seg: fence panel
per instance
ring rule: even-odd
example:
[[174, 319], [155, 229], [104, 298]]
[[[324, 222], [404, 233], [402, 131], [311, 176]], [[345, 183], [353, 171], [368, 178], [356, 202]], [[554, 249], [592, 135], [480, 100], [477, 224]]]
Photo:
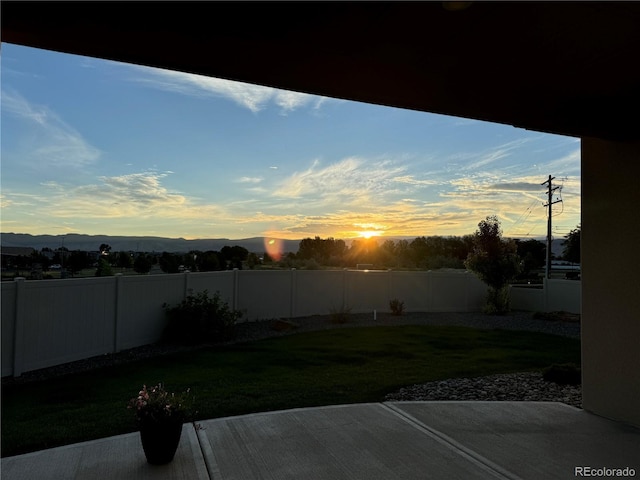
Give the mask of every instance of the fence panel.
[[[426, 311], [431, 310], [432, 301], [431, 298], [431, 290], [432, 276], [427, 272], [399, 272], [389, 271], [390, 281], [389, 300], [394, 299], [404, 302], [404, 307], [407, 312]], [[387, 304], [385, 311], [388, 311], [389, 307]]]
[[118, 303], [118, 315], [117, 336], [115, 350], [122, 350], [156, 342], [160, 339], [166, 323], [166, 316], [162, 304], [175, 305], [182, 301], [184, 297], [185, 283], [184, 275], [169, 275], [129, 276], [119, 278], [120, 285]]
[[185, 274], [186, 276], [187, 294], [195, 294], [206, 290], [211, 297], [217, 292], [219, 293], [221, 298], [231, 306], [234, 304], [234, 271], [217, 271], [215, 272], [189, 273]]
[[544, 311], [545, 293], [544, 289], [539, 287], [519, 286], [512, 286], [510, 289], [510, 306], [513, 310], [532, 311]]
[[546, 286], [547, 298], [546, 311], [564, 311], [572, 313], [581, 313], [581, 282], [576, 280], [553, 279], [549, 279]]
[[389, 309], [389, 284], [390, 276], [388, 271], [377, 271], [351, 270], [347, 272], [345, 289], [346, 287], [345, 298], [346, 306], [352, 308], [352, 313], [362, 313], [373, 312], [374, 309], [380, 311]]
[[238, 279], [237, 297], [237, 308], [244, 312], [243, 319], [250, 321], [260, 319], [287, 318], [291, 315], [292, 307], [292, 271], [251, 271], [237, 270], [236, 274]]
[[17, 370], [28, 371], [82, 359], [110, 352], [113, 347], [115, 307], [115, 277], [88, 280], [80, 279], [26, 281], [17, 305], [21, 321], [20, 345], [15, 345], [22, 350], [15, 357], [22, 360], [21, 365], [13, 365]]
[[488, 288], [475, 274], [469, 272], [466, 274], [467, 280], [467, 311], [482, 311], [486, 304]]
[[430, 281], [431, 293], [431, 306], [430, 311], [438, 312], [457, 311], [468, 311], [470, 281], [469, 276], [466, 272], [459, 273], [441, 272], [430, 272], [431, 282]]
[[300, 317], [312, 315], [324, 315], [329, 314], [331, 310], [338, 311], [342, 309], [345, 298], [345, 277], [347, 272], [342, 270], [328, 270], [324, 271], [294, 271], [295, 280], [294, 305], [292, 316], [296, 317]]
[[14, 368], [14, 346], [16, 307], [15, 303], [17, 282], [3, 282], [1, 286], [1, 348], [2, 376], [12, 375]]

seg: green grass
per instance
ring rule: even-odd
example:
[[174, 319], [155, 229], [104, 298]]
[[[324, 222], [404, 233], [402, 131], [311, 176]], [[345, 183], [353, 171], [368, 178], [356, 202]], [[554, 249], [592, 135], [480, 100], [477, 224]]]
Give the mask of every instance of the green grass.
[[135, 431], [132, 414], [125, 406], [144, 384], [164, 383], [167, 389], [175, 391], [191, 388], [196, 397], [197, 419], [206, 419], [264, 411], [324, 405], [382, 401], [385, 395], [403, 386], [440, 379], [542, 369], [554, 363], [580, 362], [580, 344], [578, 340], [538, 333], [497, 330], [481, 330], [459, 327], [396, 326], [326, 330], [275, 338], [227, 347], [206, 349], [156, 358], [35, 383], [5, 387], [2, 392], [2, 457], [71, 443]]

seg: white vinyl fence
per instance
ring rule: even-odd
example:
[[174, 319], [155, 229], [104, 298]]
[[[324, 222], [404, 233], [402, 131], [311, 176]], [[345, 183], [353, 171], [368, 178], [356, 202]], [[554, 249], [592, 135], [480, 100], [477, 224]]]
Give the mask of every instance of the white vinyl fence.
[[[303, 317], [348, 308], [354, 313], [389, 311], [389, 301], [396, 298], [404, 302], [407, 312], [480, 311], [485, 303], [486, 287], [475, 275], [467, 272], [407, 272], [385, 271], [256, 271], [235, 271], [144, 276], [123, 276], [77, 279], [3, 282], [1, 286], [2, 352], [2, 376], [12, 375], [152, 343], [159, 339], [166, 324], [163, 304], [175, 305], [184, 299], [186, 295], [206, 290], [211, 294], [218, 292], [229, 305], [244, 312], [243, 319], [249, 321], [264, 319]], [[580, 312], [580, 281], [550, 281], [544, 290], [512, 291], [512, 308], [527, 310], [563, 310]]]

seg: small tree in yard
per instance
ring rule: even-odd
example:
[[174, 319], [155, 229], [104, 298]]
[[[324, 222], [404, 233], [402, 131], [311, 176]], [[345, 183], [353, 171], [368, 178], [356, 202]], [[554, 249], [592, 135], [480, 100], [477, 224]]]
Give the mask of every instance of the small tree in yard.
[[478, 224], [478, 229], [473, 236], [473, 247], [464, 264], [467, 268], [477, 274], [482, 281], [488, 285], [489, 289], [486, 308], [487, 313], [503, 314], [509, 311], [509, 283], [520, 272], [520, 263], [515, 242], [508, 240], [503, 240], [499, 221], [496, 216], [489, 216]]

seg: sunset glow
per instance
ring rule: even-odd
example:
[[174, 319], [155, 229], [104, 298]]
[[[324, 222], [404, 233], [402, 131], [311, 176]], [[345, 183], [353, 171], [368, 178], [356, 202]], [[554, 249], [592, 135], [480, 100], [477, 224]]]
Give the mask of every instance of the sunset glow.
[[268, 237], [265, 248], [274, 259], [283, 255], [279, 239], [327, 238], [350, 239], [464, 235], [474, 233], [479, 221], [492, 214], [499, 217], [505, 236], [525, 238], [546, 235], [545, 179], [553, 175], [563, 202], [554, 211], [554, 237], [560, 238], [580, 223], [580, 140], [479, 121], [343, 100], [179, 72], [53, 52], [3, 43], [0, 64], [2, 72], [1, 215], [3, 232], [62, 235], [67, 233], [229, 239]]

